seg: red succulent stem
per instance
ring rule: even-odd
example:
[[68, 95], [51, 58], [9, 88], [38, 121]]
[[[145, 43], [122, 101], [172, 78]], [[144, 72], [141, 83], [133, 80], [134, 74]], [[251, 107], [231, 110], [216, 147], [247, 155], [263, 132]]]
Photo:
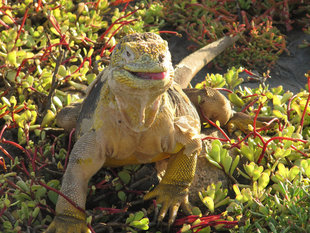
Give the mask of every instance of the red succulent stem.
[[119, 22], [120, 20], [126, 18], [131, 15], [135, 13], [138, 9], [137, 9], [133, 11], [128, 14], [121, 17], [114, 21], [108, 28], [100, 37], [100, 40], [103, 40], [104, 38], [109, 32], [115, 24], [121, 24], [124, 22]]
[[233, 91], [226, 88], [216, 88], [216, 90], [221, 91], [225, 91], [229, 93], [233, 93]]
[[205, 116], [205, 115], [201, 110], [200, 112], [201, 114], [206, 121], [211, 125], [217, 128], [222, 134], [228, 142], [231, 142], [230, 138], [228, 136], [224, 131], [222, 128], [221, 128], [216, 124]]
[[291, 145], [292, 150], [293, 149], [304, 156], [308, 158], [309, 156], [309, 155], [299, 150], [293, 145]]
[[7, 208], [5, 205], [4, 206], [0, 212], [0, 217], [3, 215]]
[[39, 180], [38, 182], [37, 180], [37, 183], [49, 190], [54, 192], [61, 196], [77, 209], [82, 212], [85, 213], [85, 210], [79, 206], [72, 200], [64, 194], [58, 190], [47, 185], [43, 183], [43, 182]]
[[286, 137], [276, 136], [278, 137], [273, 137], [268, 140], [264, 143], [263, 149], [259, 158], [257, 162], [257, 164], [261, 164], [260, 163], [263, 157], [265, 152], [266, 152], [267, 147], [270, 142], [276, 140], [287, 140], [296, 142], [299, 141], [305, 143], [307, 143], [307, 140], [292, 138]]
[[105, 211], [109, 213], [110, 214], [123, 213], [127, 212], [128, 207], [125, 207], [124, 209], [108, 208], [100, 207], [96, 207], [95, 210]]
[[28, 15], [29, 8], [26, 8], [26, 9], [22, 22], [20, 27], [18, 31], [18, 33], [15, 40], [15, 46], [16, 44], [16, 43], [19, 37], [20, 37], [21, 31], [22, 31], [26, 20]]
[[297, 94], [296, 94], [294, 95], [289, 99], [287, 107], [287, 113], [288, 121], [290, 121], [290, 112], [294, 110], [291, 108], [291, 105], [293, 101], [297, 96]]
[[[123, 26], [131, 23], [138, 20], [139, 19], [131, 19], [133, 20], [119, 22], [122, 24], [117, 28], [116, 29], [109, 38], [107, 42], [106, 42], [104, 47], [102, 49], [100, 53], [101, 58], [103, 56], [103, 52], [104, 52], [108, 45], [108, 44], [113, 37]], [[108, 28], [106, 32], [109, 30]]]
[[6, 28], [6, 29], [10, 29], [11, 27], [5, 23], [5, 22], [0, 19], [0, 24]]

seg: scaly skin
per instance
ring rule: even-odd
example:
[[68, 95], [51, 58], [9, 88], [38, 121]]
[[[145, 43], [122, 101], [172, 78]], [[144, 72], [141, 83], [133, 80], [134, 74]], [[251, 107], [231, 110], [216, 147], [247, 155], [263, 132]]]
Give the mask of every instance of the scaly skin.
[[[156, 35], [151, 33], [133, 34], [123, 38], [114, 50], [109, 67], [104, 70], [88, 88], [87, 96], [83, 102], [63, 109], [57, 116], [57, 124], [69, 131], [76, 126], [76, 142], [70, 156], [69, 163], [62, 182], [61, 192], [77, 204], [82, 210], [85, 206], [88, 180], [103, 166], [119, 166], [155, 162], [169, 157], [168, 169], [160, 184], [152, 191], [145, 195], [144, 199], [157, 198], [157, 203], [163, 204], [157, 220], [161, 221], [169, 210], [169, 226], [173, 223], [180, 205], [187, 213], [191, 212], [188, 200], [188, 189], [194, 176], [197, 159], [197, 155], [201, 148], [199, 115], [221, 123], [227, 127], [229, 131], [233, 131], [236, 127], [246, 132], [248, 124], [253, 123], [253, 119], [241, 113], [233, 114], [228, 100], [215, 89], [207, 88], [202, 90], [190, 89], [184, 89], [186, 96], [181, 88], [187, 87], [190, 81], [201, 68], [238, 38], [225, 37], [182, 60], [176, 69], [175, 74], [171, 62], [171, 56], [166, 42]], [[45, 232], [69, 233], [90, 232], [86, 225], [86, 215], [68, 202], [60, 195], [56, 207], [56, 217]]]
[[[77, 141], [70, 155], [69, 163], [62, 182], [61, 192], [83, 209], [85, 205], [88, 180], [103, 166], [118, 166], [126, 164], [146, 163], [153, 162], [169, 157], [169, 166], [161, 183], [152, 191], [146, 195], [145, 199], [156, 197], [158, 202], [162, 204], [159, 220], [163, 219], [168, 211], [170, 211], [170, 225], [174, 220], [181, 204], [189, 212], [188, 189], [195, 173], [197, 154], [201, 150], [200, 127], [200, 121], [196, 110], [182, 90], [173, 80], [174, 72], [167, 43], [158, 36], [149, 32], [143, 34], [132, 34], [123, 38], [114, 50], [109, 67], [102, 72], [91, 86], [87, 96], [82, 105], [75, 108], [81, 108], [77, 121], [76, 130]], [[60, 195], [56, 207], [56, 216], [46, 232], [87, 232], [84, 213], [73, 206]]]

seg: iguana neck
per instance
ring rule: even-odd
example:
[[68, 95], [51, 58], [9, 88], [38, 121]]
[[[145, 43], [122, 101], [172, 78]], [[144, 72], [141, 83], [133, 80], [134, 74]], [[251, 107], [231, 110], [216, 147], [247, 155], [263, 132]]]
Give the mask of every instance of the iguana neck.
[[115, 97], [118, 109], [125, 124], [131, 129], [136, 132], [140, 132], [146, 130], [151, 126], [155, 120], [159, 110], [162, 100], [162, 95], [156, 97], [150, 96], [143, 96], [143, 97], [132, 94], [130, 95], [115, 95]]
[[163, 95], [166, 91], [170, 87], [172, 83], [172, 78], [166, 85], [155, 88], [147, 89], [149, 88], [133, 89], [129, 88], [125, 85], [121, 85], [120, 83], [115, 81], [115, 77], [110, 77], [108, 80], [108, 85], [115, 99], [115, 103], [123, 121], [126, 125], [129, 128], [135, 132], [141, 132], [146, 130], [151, 127], [151, 126], [156, 119], [158, 113], [163, 100]]

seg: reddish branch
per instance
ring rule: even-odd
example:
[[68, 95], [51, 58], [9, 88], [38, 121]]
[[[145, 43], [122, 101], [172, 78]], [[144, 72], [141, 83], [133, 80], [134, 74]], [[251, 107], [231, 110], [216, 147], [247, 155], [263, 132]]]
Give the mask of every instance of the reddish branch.
[[19, 37], [20, 37], [21, 31], [22, 31], [26, 20], [28, 15], [29, 8], [27, 8], [22, 21], [20, 28], [19, 28], [17, 36], [15, 40], [15, 46], [16, 44], [16, 43]]
[[262, 152], [257, 162], [257, 164], [261, 164], [260, 163], [263, 157], [265, 152], [266, 152], [267, 147], [270, 142], [276, 140], [287, 140], [296, 142], [299, 141], [305, 143], [307, 143], [307, 140], [298, 139], [294, 138], [285, 137], [281, 137], [277, 136], [279, 137], [274, 137], [270, 138], [267, 142], [264, 142], [264, 144]]
[[[175, 221], [174, 225], [177, 226], [181, 226], [184, 224], [190, 224], [194, 222], [198, 219], [199, 219], [201, 223], [193, 226], [192, 225], [190, 229], [196, 230], [193, 232], [198, 232], [202, 230], [204, 228], [208, 226], [211, 226], [224, 225], [225, 228], [232, 228], [232, 227], [237, 225], [238, 223], [238, 221], [232, 221], [222, 220], [222, 215], [216, 215], [199, 217], [199, 216], [192, 215], [184, 218], [178, 219]], [[179, 230], [178, 233], [180, 233], [183, 231]]]

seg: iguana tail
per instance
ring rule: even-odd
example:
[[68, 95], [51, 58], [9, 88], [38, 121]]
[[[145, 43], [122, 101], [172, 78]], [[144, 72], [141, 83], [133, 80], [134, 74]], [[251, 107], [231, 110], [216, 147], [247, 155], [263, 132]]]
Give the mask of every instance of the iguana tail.
[[226, 36], [200, 49], [186, 57], [176, 66], [175, 73], [175, 81], [183, 88], [187, 88], [194, 76], [206, 65], [218, 55], [238, 40], [240, 36], [236, 36]]

